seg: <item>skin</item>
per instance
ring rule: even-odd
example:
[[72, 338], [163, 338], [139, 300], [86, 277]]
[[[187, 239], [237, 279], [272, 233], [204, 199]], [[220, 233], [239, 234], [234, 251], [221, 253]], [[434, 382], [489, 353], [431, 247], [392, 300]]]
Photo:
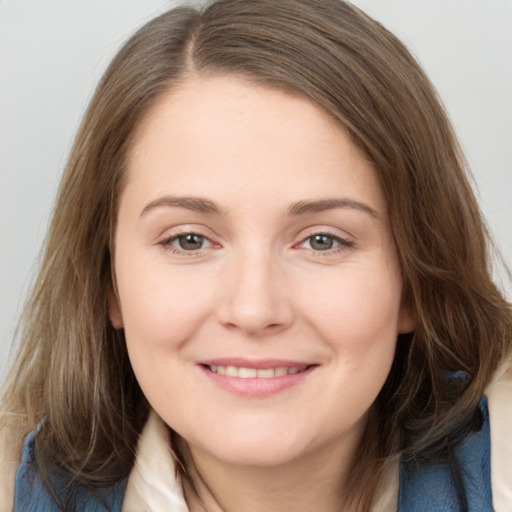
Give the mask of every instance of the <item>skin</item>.
[[[402, 277], [386, 212], [386, 204], [373, 167], [353, 145], [342, 128], [309, 100], [257, 86], [233, 77], [222, 76], [205, 78], [195, 77], [164, 95], [139, 125], [129, 154], [126, 185], [121, 195], [115, 240], [115, 269], [117, 296], [111, 296], [110, 316], [115, 328], [124, 328], [131, 362], [138, 380], [153, 409], [182, 437], [181, 446], [199, 492], [209, 511], [220, 510], [338, 510], [347, 470], [355, 455], [369, 409], [384, 383], [393, 359], [397, 334], [413, 329], [413, 316], [401, 306]], [[274, 359], [305, 362], [314, 368], [293, 386], [265, 396], [238, 395], [213, 383], [199, 361], [233, 357], [251, 361]], [[185, 233], [201, 234], [196, 251], [180, 244]], [[336, 207], [331, 203], [299, 210], [298, 203], [343, 199]], [[193, 510], [201, 508], [189, 488], [187, 498]], [[201, 198], [209, 203], [177, 200], [184, 197]]]

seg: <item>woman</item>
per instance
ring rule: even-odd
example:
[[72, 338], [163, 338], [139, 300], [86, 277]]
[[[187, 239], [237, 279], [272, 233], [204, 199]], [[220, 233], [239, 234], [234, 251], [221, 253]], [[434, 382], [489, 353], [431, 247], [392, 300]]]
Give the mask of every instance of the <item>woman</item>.
[[177, 8], [146, 24], [120, 51], [103, 78], [85, 116], [62, 181], [41, 270], [23, 320], [22, 347], [5, 389], [2, 413], [3, 501], [17, 510], [316, 510], [504, 510], [510, 509], [510, 366], [512, 314], [490, 277], [486, 231], [464, 171], [464, 161], [448, 122], [424, 73], [397, 39], [354, 7], [338, 0], [219, 0], [203, 10]]

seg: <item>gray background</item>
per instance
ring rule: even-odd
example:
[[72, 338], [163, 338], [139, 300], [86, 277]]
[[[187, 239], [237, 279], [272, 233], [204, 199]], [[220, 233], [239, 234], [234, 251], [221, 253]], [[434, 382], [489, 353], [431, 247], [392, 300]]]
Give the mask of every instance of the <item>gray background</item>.
[[[57, 186], [77, 126], [95, 85], [113, 54], [131, 32], [154, 15], [178, 2], [156, 0], [0, 0], [0, 382], [4, 377], [14, 352], [10, 348], [16, 320], [33, 277]], [[453, 122], [474, 173], [478, 195], [492, 232], [508, 264], [512, 263], [511, 193], [512, 181], [512, 0], [354, 0], [355, 4], [380, 21], [398, 35], [416, 55], [437, 87]], [[511, 296], [511, 286], [501, 278], [505, 290]]]

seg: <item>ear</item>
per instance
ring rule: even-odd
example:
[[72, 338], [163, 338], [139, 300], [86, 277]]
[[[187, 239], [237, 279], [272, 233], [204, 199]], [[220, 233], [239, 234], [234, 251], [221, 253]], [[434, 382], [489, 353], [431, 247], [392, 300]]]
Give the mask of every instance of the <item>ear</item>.
[[124, 326], [121, 310], [117, 296], [110, 285], [108, 293], [108, 314], [113, 327], [116, 329], [122, 329]]
[[401, 307], [399, 315], [397, 328], [398, 334], [402, 334], [409, 333], [415, 330], [416, 326], [416, 315], [412, 307], [408, 305], [404, 304]]

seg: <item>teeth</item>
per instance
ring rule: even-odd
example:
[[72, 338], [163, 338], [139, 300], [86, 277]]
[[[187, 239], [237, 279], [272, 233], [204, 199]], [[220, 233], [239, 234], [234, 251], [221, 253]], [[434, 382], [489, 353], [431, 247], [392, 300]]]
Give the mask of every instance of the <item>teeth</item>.
[[242, 378], [253, 378], [257, 377], [260, 371], [253, 368], [239, 368], [238, 371], [238, 376]]
[[275, 368], [275, 375], [276, 377], [280, 376], [284, 376], [288, 374], [287, 368], [283, 367], [277, 367], [279, 368]]
[[239, 372], [237, 367], [231, 366], [227, 366], [226, 369], [226, 375], [230, 377], [237, 377], [239, 376]]
[[308, 366], [296, 367], [280, 367], [264, 369], [259, 369], [242, 367], [228, 366], [213, 365], [209, 367], [213, 373], [217, 373], [221, 375], [225, 375], [230, 377], [249, 378], [259, 378], [266, 379], [294, 374], [298, 373], [305, 370]]

